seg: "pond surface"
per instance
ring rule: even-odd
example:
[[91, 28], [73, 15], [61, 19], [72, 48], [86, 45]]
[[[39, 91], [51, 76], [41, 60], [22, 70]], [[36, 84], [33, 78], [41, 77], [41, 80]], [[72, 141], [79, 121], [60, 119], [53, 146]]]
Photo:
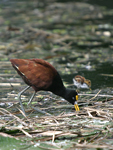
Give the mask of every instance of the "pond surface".
[[[86, 90], [85, 92], [97, 93], [101, 88], [101, 93], [108, 94], [112, 94], [113, 88], [112, 89], [113, 77], [113, 67], [112, 63], [113, 57], [113, 27], [111, 23], [106, 19], [106, 15], [109, 19], [113, 13], [112, 9], [107, 7], [103, 7], [105, 5], [103, 2], [102, 8], [101, 6], [89, 4], [89, 0], [87, 3], [81, 2], [59, 3], [55, 3], [53, 6], [50, 1], [43, 1], [45, 2], [37, 1], [32, 2], [30, 1], [20, 1], [16, 3], [12, 0], [13, 1], [7, 1], [1, 0], [1, 12], [0, 20], [1, 18], [0, 29], [0, 53], [1, 51], [0, 58], [1, 59], [0, 66], [1, 76], [0, 80], [2, 84], [0, 85], [1, 91], [1, 97], [3, 101], [9, 97], [7, 93], [11, 93], [16, 94], [22, 89], [21, 85], [25, 86], [24, 82], [22, 81], [12, 67], [9, 60], [12, 58], [39, 58], [47, 60], [49, 62], [57, 69], [66, 85], [67, 86], [71, 85], [70, 88], [75, 88], [72, 81], [75, 75], [82, 75], [87, 79], [91, 80], [92, 85], [91, 87], [92, 91]], [[91, 0], [90, 3], [94, 3]]]
[[[9, 60], [12, 58], [21, 58], [25, 59], [34, 58], [40, 58], [49, 62], [57, 69], [61, 76], [66, 87], [67, 86], [76, 89], [73, 84], [73, 80], [74, 76], [79, 75], [83, 76], [87, 79], [91, 80], [92, 85], [91, 90], [80, 90], [80, 93], [85, 94], [83, 93], [96, 94], [101, 90], [100, 94], [113, 95], [113, 34], [112, 15], [113, 17], [112, 1], [108, 1], [112, 3], [106, 3], [106, 1], [85, 1], [64, 1], [46, 0], [47, 1], [36, 0], [32, 1], [28, 0], [13, 0], [0, 0], [0, 7], [0, 104], [1, 108], [5, 108], [12, 113], [20, 115], [17, 108], [18, 104], [17, 95], [26, 85], [12, 67]], [[107, 128], [104, 130], [104, 124], [110, 126], [112, 121], [112, 105], [111, 105], [109, 110], [109, 102], [106, 106], [101, 102], [108, 98], [98, 98], [95, 100], [90, 101], [89, 98], [81, 96], [79, 100], [81, 120], [77, 116], [70, 121], [69, 118], [65, 118], [70, 122], [73, 121], [68, 129], [67, 126], [59, 129], [63, 132], [65, 127], [68, 131], [78, 129], [72, 127], [73, 124], [77, 124], [79, 130], [81, 130], [78, 122], [82, 124], [93, 125], [98, 125], [99, 132], [102, 133], [102, 137], [105, 137], [101, 131], [109, 129]], [[40, 91], [36, 96], [32, 105], [40, 108], [55, 116], [59, 116], [63, 113], [72, 113], [75, 111], [69, 103], [49, 92], [44, 92]], [[41, 116], [41, 114], [37, 114], [37, 112], [32, 112], [32, 109], [27, 107], [26, 103], [34, 91], [31, 89], [22, 96], [22, 98], [25, 103], [26, 112], [27, 110], [30, 118]], [[111, 118], [103, 116], [107, 119], [102, 122], [99, 120], [95, 122], [97, 114], [105, 113], [106, 111], [110, 113]], [[90, 116], [94, 114], [96, 115], [89, 119], [87, 115], [85, 119], [81, 117], [86, 113], [85, 107], [89, 108], [88, 114], [91, 108], [95, 109]], [[47, 122], [43, 120], [44, 131], [49, 130], [48, 126], [44, 126]], [[96, 109], [103, 109], [103, 112], [98, 112], [95, 114]], [[111, 139], [111, 135], [109, 135], [106, 139], [107, 140]], [[62, 123], [62, 120], [58, 119], [54, 120]], [[67, 145], [72, 141], [68, 138]], [[80, 141], [82, 144], [82, 139], [77, 139], [76, 142]], [[38, 122], [33, 118], [36, 124], [42, 124]], [[67, 148], [62, 143], [60, 147]], [[84, 126], [84, 133], [86, 133], [86, 126]], [[103, 130], [99, 129], [102, 124]], [[98, 100], [99, 105], [95, 104]], [[50, 131], [54, 128], [50, 127]], [[97, 133], [94, 129], [93, 133]], [[62, 137], [60, 141], [64, 141]], [[96, 140], [93, 141], [97, 144]], [[112, 104], [112, 98], [110, 103]], [[111, 127], [111, 133], [113, 132]], [[103, 141], [106, 143], [109, 141]], [[50, 118], [49, 123], [51, 124]], [[111, 144], [113, 144], [110, 140]]]

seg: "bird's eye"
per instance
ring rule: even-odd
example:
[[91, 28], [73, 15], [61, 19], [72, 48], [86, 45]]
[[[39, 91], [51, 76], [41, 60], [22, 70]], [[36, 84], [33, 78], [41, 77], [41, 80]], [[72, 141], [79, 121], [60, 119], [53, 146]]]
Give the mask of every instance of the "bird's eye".
[[72, 97], [73, 100], [75, 100], [75, 97]]
[[78, 100], [78, 95], [76, 95], [76, 100]]

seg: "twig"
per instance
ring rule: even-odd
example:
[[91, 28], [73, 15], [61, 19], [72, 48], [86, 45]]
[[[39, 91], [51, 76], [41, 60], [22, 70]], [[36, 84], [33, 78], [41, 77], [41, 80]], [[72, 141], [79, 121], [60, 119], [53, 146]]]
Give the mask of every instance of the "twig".
[[23, 120], [16, 116], [11, 113], [5, 109], [1, 108], [0, 109], [0, 110], [4, 111], [6, 115], [12, 116], [14, 118], [20, 123], [25, 126], [28, 126], [28, 124], [23, 121]]
[[101, 91], [100, 89], [99, 91], [93, 98], [89, 99], [89, 101], [92, 100], [98, 96]]
[[81, 94], [83, 93], [78, 93], [78, 95], [83, 96], [93, 96], [106, 97], [113, 97], [113, 95], [107, 95], [97, 94], [99, 95], [95, 94], [97, 95], [93, 94], [83, 94], [85, 93]]
[[32, 106], [31, 108], [32, 108], [36, 111], [45, 115], [47, 115], [51, 116], [52, 115], [48, 113], [37, 108]]
[[113, 149], [113, 146], [111, 145], [106, 145], [102, 144], [104, 145], [100, 145], [88, 144], [87, 145], [81, 144], [76, 144], [74, 143], [76, 148], [91, 148], [89, 149], [94, 148], [101, 148], [99, 149], [108, 148]]
[[9, 86], [7, 87], [16, 86], [20, 86], [22, 84], [18, 83], [0, 83], [0, 86]]

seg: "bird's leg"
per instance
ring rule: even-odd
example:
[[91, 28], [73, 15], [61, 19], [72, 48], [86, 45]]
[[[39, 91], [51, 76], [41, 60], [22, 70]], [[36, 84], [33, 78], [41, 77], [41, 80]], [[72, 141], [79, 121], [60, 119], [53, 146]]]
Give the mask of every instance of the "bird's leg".
[[18, 99], [20, 103], [21, 107], [22, 110], [25, 115], [25, 111], [24, 108], [22, 104], [21, 98], [21, 94], [25, 92], [26, 90], [30, 88], [30, 86], [28, 86], [18, 94]]
[[36, 92], [34, 92], [31, 97], [27, 105], [29, 105], [33, 99], [36, 94]]
[[[26, 90], [30, 88], [30, 86], [28, 86], [18, 94], [18, 98], [21, 106], [21, 108], [24, 114], [25, 114], [25, 112], [24, 108], [22, 104], [21, 98], [21, 94], [25, 92]], [[52, 115], [48, 113], [39, 109], [39, 108], [32, 107], [32, 108], [40, 113], [48, 115]], [[30, 104], [36, 94], [36, 92], [34, 92], [31, 97], [28, 103], [29, 104]]]
[[[39, 109], [39, 108], [32, 107], [33, 109], [40, 113], [48, 115], [52, 115], [48, 113]], [[29, 105], [33, 99], [36, 94], [36, 92], [34, 92], [31, 97], [27, 105]]]

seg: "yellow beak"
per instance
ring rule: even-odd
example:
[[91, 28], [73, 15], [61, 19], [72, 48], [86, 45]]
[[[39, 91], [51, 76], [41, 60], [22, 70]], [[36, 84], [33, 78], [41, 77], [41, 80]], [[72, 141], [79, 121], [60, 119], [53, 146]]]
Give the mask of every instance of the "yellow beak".
[[80, 110], [78, 105], [76, 101], [75, 100], [74, 106], [76, 111], [79, 111]]

